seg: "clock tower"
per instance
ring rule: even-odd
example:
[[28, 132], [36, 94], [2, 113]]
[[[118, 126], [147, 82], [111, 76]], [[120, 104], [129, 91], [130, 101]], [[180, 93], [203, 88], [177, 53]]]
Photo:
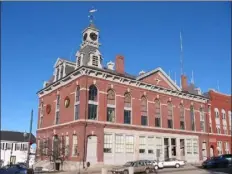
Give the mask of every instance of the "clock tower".
[[101, 54], [99, 50], [100, 45], [99, 40], [99, 31], [95, 26], [93, 22], [93, 17], [94, 19], [93, 13], [97, 11], [98, 10], [92, 9], [94, 10], [90, 10], [90, 16], [89, 14], [90, 22], [90, 23], [88, 27], [83, 31], [82, 38], [82, 44], [80, 45], [80, 49], [76, 54], [76, 66], [77, 68], [83, 65], [88, 66], [92, 66], [100, 68], [102, 68], [102, 58]]

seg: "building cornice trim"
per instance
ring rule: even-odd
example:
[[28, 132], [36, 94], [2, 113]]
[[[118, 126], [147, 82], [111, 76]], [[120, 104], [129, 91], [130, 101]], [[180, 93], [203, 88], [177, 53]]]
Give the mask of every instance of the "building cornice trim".
[[186, 99], [191, 100], [198, 102], [206, 103], [208, 100], [207, 98], [192, 94], [188, 94], [180, 91], [168, 89], [143, 82], [127, 77], [121, 76], [107, 72], [103, 70], [97, 70], [94, 68], [84, 66], [80, 66], [82, 67], [79, 67], [74, 71], [61, 79], [53, 83], [48, 86], [37, 92], [40, 98], [41, 97], [67, 84], [80, 77], [81, 76], [85, 75], [96, 78], [110, 81], [126, 85], [128, 85], [142, 89], [143, 89], [164, 94], [182, 98], [182, 99]]

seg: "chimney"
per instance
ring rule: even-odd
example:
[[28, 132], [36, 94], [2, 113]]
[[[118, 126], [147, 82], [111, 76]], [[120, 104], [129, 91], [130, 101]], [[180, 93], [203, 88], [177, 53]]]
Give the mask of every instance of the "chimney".
[[111, 61], [107, 63], [107, 68], [111, 70], [114, 70], [114, 66], [115, 64]]
[[117, 55], [116, 58], [116, 62], [115, 60], [116, 68], [115, 66], [116, 72], [123, 74], [124, 74], [125, 70], [124, 72], [124, 57], [120, 55]]
[[183, 91], [187, 91], [188, 84], [187, 80], [187, 76], [183, 75], [181, 75], [181, 83], [182, 89]]

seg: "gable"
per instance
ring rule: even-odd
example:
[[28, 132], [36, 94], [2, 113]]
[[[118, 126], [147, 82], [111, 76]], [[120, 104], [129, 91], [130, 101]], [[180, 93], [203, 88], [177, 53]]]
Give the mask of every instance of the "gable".
[[176, 90], [181, 91], [180, 87], [178, 87], [175, 83], [161, 68], [157, 68], [157, 69], [151, 71], [137, 77], [137, 80], [157, 86], [159, 86], [168, 89], [172, 90]]
[[64, 60], [60, 58], [59, 57], [54, 65], [54, 69], [55, 68], [63, 62], [64, 62]]

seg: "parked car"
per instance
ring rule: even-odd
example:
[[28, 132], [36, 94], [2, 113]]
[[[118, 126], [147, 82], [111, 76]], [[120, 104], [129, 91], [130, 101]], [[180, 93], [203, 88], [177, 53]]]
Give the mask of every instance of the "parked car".
[[183, 160], [179, 160], [175, 158], [170, 158], [166, 159], [163, 163], [163, 166], [164, 168], [169, 167], [177, 167], [175, 168], [183, 167], [185, 165], [185, 161]]
[[27, 174], [28, 172], [27, 173], [27, 168], [25, 166], [16, 164], [17, 165], [9, 165], [5, 166], [0, 169], [0, 174]]
[[112, 174], [129, 174], [129, 167], [134, 167], [134, 173], [139, 173], [144, 172], [148, 174], [149, 173], [154, 171], [155, 170], [153, 164], [152, 165], [151, 161], [147, 160], [137, 160], [139, 161], [134, 161], [128, 162], [122, 166], [117, 166], [119, 167], [114, 168], [111, 170]]
[[202, 163], [202, 167], [205, 168], [214, 168], [218, 167], [223, 168], [227, 167], [232, 166], [232, 154], [223, 154], [225, 155], [215, 156], [217, 157], [212, 157], [206, 160]]
[[163, 163], [162, 161], [155, 160], [151, 160], [152, 165], [153, 165], [155, 170], [162, 169], [164, 168]]
[[209, 157], [211, 158], [207, 158], [204, 162], [203, 160], [202, 167], [205, 168], [212, 168], [216, 167], [216, 162], [217, 164], [218, 157]]

